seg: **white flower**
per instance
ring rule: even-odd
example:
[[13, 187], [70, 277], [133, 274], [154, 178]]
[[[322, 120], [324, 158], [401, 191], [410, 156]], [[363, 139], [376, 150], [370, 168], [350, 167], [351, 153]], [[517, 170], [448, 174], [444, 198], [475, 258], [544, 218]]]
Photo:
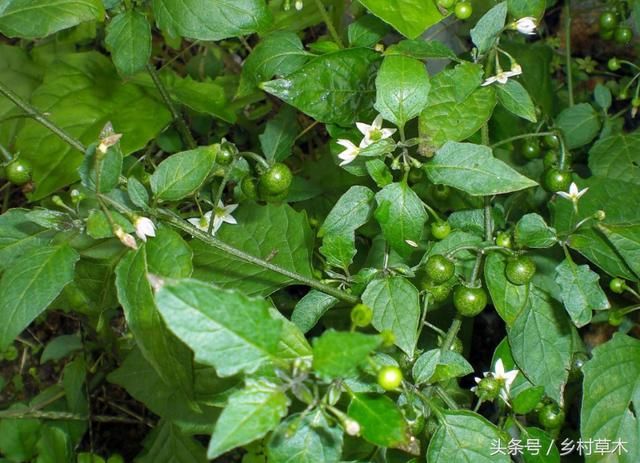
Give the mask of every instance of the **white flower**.
[[138, 217], [134, 222], [135, 230], [136, 234], [142, 241], [146, 242], [147, 236], [151, 237], [155, 237], [155, 226], [153, 222], [149, 218], [143, 217]]
[[338, 139], [337, 143], [346, 149], [337, 155], [343, 161], [339, 164], [342, 166], [348, 164], [355, 160], [359, 153], [361, 149], [349, 140], [345, 139]]
[[586, 188], [580, 191], [578, 187], [573, 181], [569, 188], [569, 192], [560, 192], [562, 191], [557, 192], [558, 195], [566, 199], [572, 201], [575, 205], [581, 197], [587, 192], [589, 188]]
[[[508, 404], [509, 395], [511, 386], [520, 371], [517, 370], [505, 371], [504, 365], [502, 359], [499, 358], [496, 362], [493, 372], [484, 372], [482, 377], [486, 377], [490, 376], [498, 380], [501, 386], [500, 393], [500, 397]], [[478, 385], [482, 379], [477, 377], [473, 379]], [[478, 387], [473, 387], [471, 390], [475, 392]]]
[[202, 231], [208, 232], [211, 220], [213, 215], [213, 220], [212, 235], [216, 233], [223, 223], [237, 224], [236, 219], [231, 215], [239, 205], [237, 204], [231, 204], [226, 206], [219, 200], [218, 206], [212, 211], [207, 212], [201, 217], [190, 218], [188, 221]]
[[296, 0], [294, 6], [297, 11], [301, 11], [303, 9], [304, 5], [303, 1], [301, 0]]
[[522, 74], [522, 69], [520, 65], [514, 64], [510, 71], [504, 71], [500, 70], [496, 75], [488, 78], [483, 82], [482, 86], [487, 86], [495, 82], [502, 84], [506, 84], [509, 78], [517, 76]]
[[132, 249], [137, 250], [137, 244], [135, 238], [130, 234], [125, 232], [120, 226], [116, 226], [114, 233], [116, 237], [120, 240], [122, 244]]
[[535, 35], [537, 26], [537, 18], [528, 16], [530, 17], [524, 17], [520, 19], [515, 22], [515, 29], [519, 32], [525, 35]]
[[379, 114], [374, 120], [371, 125], [360, 122], [355, 122], [358, 129], [364, 136], [364, 137], [360, 144], [360, 148], [364, 148], [378, 141], [391, 137], [396, 131], [396, 129], [386, 129], [382, 128], [383, 117]]

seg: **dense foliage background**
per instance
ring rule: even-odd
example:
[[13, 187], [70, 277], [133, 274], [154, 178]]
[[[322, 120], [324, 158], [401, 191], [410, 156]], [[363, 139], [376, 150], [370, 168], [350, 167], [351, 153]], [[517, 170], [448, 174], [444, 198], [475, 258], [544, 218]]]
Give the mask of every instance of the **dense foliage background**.
[[637, 130], [640, 86], [635, 30], [640, 26], [640, 1], [472, 0], [0, 0], [0, 201], [0, 462], [241, 462], [246, 463], [600, 461], [635, 463], [640, 460], [640, 347], [637, 312], [640, 307], [640, 134]]

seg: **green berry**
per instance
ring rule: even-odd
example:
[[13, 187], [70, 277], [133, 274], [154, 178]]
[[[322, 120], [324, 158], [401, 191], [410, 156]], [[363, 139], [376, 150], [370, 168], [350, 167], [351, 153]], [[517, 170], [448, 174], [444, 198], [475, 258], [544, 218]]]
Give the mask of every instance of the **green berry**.
[[444, 201], [448, 199], [450, 197], [451, 193], [451, 189], [449, 186], [445, 185], [433, 185], [432, 189], [431, 190], [433, 197], [437, 200]]
[[368, 306], [364, 304], [356, 304], [352, 309], [350, 315], [351, 320], [354, 325], [360, 327], [364, 327], [368, 326], [371, 322], [373, 317], [373, 313], [372, 309]]
[[220, 144], [211, 146], [217, 148], [217, 152], [215, 160], [217, 164], [223, 166], [227, 166], [231, 164], [235, 157], [238, 153], [238, 150], [234, 144], [230, 143], [225, 140]]
[[275, 163], [261, 176], [259, 182], [261, 191], [262, 191], [267, 195], [278, 195], [288, 191], [293, 179], [293, 176], [289, 167], [282, 163]]
[[612, 30], [617, 27], [618, 22], [615, 12], [608, 11], [602, 13], [599, 19], [599, 23], [602, 30]]
[[378, 384], [384, 389], [388, 391], [394, 390], [398, 388], [401, 384], [403, 379], [403, 375], [401, 371], [398, 367], [394, 366], [385, 366], [379, 371], [378, 376]]
[[615, 278], [610, 281], [609, 286], [611, 291], [617, 294], [622, 294], [624, 291], [626, 287], [626, 283], [623, 279], [617, 278]]
[[510, 259], [507, 263], [505, 270], [506, 277], [513, 285], [523, 285], [529, 283], [535, 274], [536, 270], [535, 262], [529, 256], [519, 256], [519, 257]]
[[16, 158], [8, 163], [5, 167], [5, 172], [7, 180], [15, 185], [21, 186], [25, 184], [31, 180], [32, 172], [32, 168], [30, 163], [24, 159], [20, 159]]
[[475, 393], [480, 400], [487, 401], [491, 401], [495, 400], [498, 396], [500, 392], [502, 386], [499, 380], [491, 376], [487, 376], [480, 380], [476, 387]]
[[621, 64], [618, 58], [614, 57], [610, 58], [607, 64], [609, 70], [614, 72], [619, 70], [621, 68]]
[[241, 184], [241, 189], [244, 195], [249, 199], [254, 200], [258, 198], [258, 183], [255, 177], [247, 176], [242, 179]]
[[608, 315], [608, 323], [612, 326], [616, 327], [621, 325], [625, 318], [625, 316], [621, 311], [617, 310], [611, 310]]
[[436, 284], [428, 278], [422, 282], [421, 287], [424, 290], [429, 293], [434, 302], [442, 302], [446, 300], [451, 292], [451, 286], [448, 284]]
[[458, 2], [455, 7], [454, 12], [457, 18], [461, 20], [465, 20], [472, 16], [473, 10], [472, 5], [468, 2]]
[[556, 168], [550, 168], [544, 172], [543, 185], [547, 191], [554, 193], [558, 191], [567, 191], [571, 183], [572, 179], [571, 173], [567, 171], [562, 171]]
[[431, 224], [431, 232], [433, 237], [438, 240], [442, 240], [446, 238], [450, 234], [451, 230], [450, 224], [446, 221], [436, 221]]
[[441, 284], [451, 279], [455, 273], [455, 265], [451, 260], [444, 256], [439, 254], [434, 254], [428, 258], [425, 264], [425, 271], [428, 278], [436, 284]]
[[499, 246], [507, 248], [511, 248], [512, 246], [512, 240], [511, 235], [509, 232], [501, 231], [497, 233], [496, 240], [496, 245]]
[[523, 143], [522, 150], [522, 155], [527, 159], [531, 160], [540, 157], [541, 151], [540, 146], [538, 141], [533, 139], [529, 139]]
[[558, 135], [552, 134], [554, 135], [547, 135], [543, 138], [543, 142], [545, 146], [551, 149], [557, 149], [560, 145], [560, 139]]
[[488, 297], [486, 291], [480, 287], [477, 288], [460, 285], [454, 291], [453, 298], [454, 306], [459, 314], [466, 317], [474, 317], [483, 311], [488, 302]]
[[556, 404], [547, 404], [540, 410], [538, 414], [538, 418], [541, 424], [547, 429], [557, 429], [561, 427], [564, 422], [565, 418], [565, 414], [563, 410], [559, 408]]
[[615, 30], [614, 35], [614, 39], [617, 43], [622, 44], [628, 44], [631, 40], [633, 36], [632, 29], [628, 26], [618, 26]]

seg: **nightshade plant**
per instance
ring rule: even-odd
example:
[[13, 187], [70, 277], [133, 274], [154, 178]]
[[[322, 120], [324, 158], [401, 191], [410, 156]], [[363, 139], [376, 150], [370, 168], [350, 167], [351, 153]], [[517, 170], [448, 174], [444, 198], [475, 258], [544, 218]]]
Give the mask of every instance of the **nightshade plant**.
[[[479, 462], [640, 461], [640, 351], [636, 312], [640, 305], [640, 132], [635, 130], [640, 86], [632, 29], [640, 26], [640, 1], [470, 0], [359, 0], [1, 0], [0, 5], [0, 150], [2, 154], [0, 236], [1, 462], [261, 462], [280, 463]], [[596, 33], [585, 37], [576, 24]]]

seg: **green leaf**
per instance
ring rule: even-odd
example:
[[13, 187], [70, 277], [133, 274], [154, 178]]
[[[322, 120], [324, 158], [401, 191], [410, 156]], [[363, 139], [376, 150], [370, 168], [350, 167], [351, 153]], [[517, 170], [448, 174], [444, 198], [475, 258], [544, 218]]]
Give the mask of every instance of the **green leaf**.
[[233, 394], [217, 422], [208, 448], [207, 457], [213, 459], [238, 446], [246, 444], [262, 437], [275, 428], [287, 412], [289, 401], [282, 388], [265, 380], [247, 380], [245, 388]]
[[326, 294], [317, 290], [311, 290], [301, 299], [297, 303], [291, 316], [291, 320], [305, 333], [312, 329], [326, 312], [337, 304], [339, 300], [332, 296]]
[[6, 36], [33, 39], [48, 36], [58, 31], [72, 27], [86, 21], [102, 21], [105, 12], [101, 0], [5, 0], [2, 4], [0, 15], [0, 32]]
[[272, 318], [269, 314], [269, 305], [264, 299], [252, 299], [240, 293], [223, 289], [195, 280], [184, 279], [173, 283], [166, 283], [156, 294], [156, 304], [169, 328], [186, 344], [193, 350], [197, 361], [215, 367], [218, 374], [223, 377], [233, 375], [241, 371], [251, 373], [277, 353], [278, 343], [283, 323]]
[[13, 263], [10, 271], [3, 273], [0, 279], [0, 350], [4, 350], [34, 319], [44, 311], [47, 307], [60, 293], [67, 284], [72, 281], [74, 268], [79, 256], [74, 249], [65, 244], [60, 245], [34, 248], [28, 251]]
[[140, 208], [145, 209], [149, 206], [149, 194], [146, 188], [137, 178], [133, 177], [129, 177], [127, 181], [127, 191], [129, 198], [133, 204]]
[[124, 75], [131, 75], [144, 69], [151, 55], [151, 28], [146, 18], [143, 14], [136, 11], [126, 11], [117, 15], [109, 24], [106, 30], [105, 43], [112, 56], [113, 61], [118, 71]]
[[264, 131], [259, 137], [262, 150], [267, 160], [271, 162], [281, 162], [290, 156], [297, 136], [300, 128], [297, 119], [295, 110], [289, 106], [285, 106], [276, 117], [268, 121]]
[[147, 436], [144, 443], [145, 450], [136, 458], [136, 462], [143, 463], [206, 463], [207, 461], [205, 448], [196, 440], [186, 435], [174, 424], [163, 419]]
[[211, 41], [217, 41], [225, 38], [241, 36], [263, 31], [269, 24], [271, 16], [264, 0], [241, 0], [237, 1], [225, 0], [152, 0], [152, 7], [158, 27], [171, 37], [184, 37], [192, 39]]
[[563, 133], [567, 149], [573, 149], [590, 143], [598, 134], [601, 125], [598, 113], [594, 109], [589, 103], [581, 103], [565, 109], [558, 115], [555, 121], [556, 125]]
[[598, 274], [592, 271], [588, 265], [576, 265], [571, 259], [565, 259], [556, 269], [557, 274], [556, 281], [562, 290], [561, 295], [563, 303], [573, 322], [579, 328], [588, 324], [591, 320], [593, 310], [603, 310], [608, 309], [610, 305], [605, 293], [600, 286], [598, 282], [600, 278]]
[[[120, 144], [123, 154], [127, 155], [143, 147], [170, 122], [170, 113], [163, 104], [150, 97], [144, 90], [132, 83], [123, 83], [107, 57], [95, 52], [56, 55], [55, 61], [47, 67], [44, 83], [34, 92], [31, 101], [39, 110], [50, 114], [49, 119], [85, 144], [93, 143], [98, 139], [100, 132], [108, 121], [112, 122], [115, 132], [123, 134]], [[41, 199], [61, 187], [71, 184], [78, 179], [77, 168], [83, 160], [83, 154], [75, 151], [55, 134], [37, 122], [28, 119], [16, 140], [16, 147], [24, 158], [31, 162], [34, 169], [33, 178], [37, 189], [30, 196], [31, 201]]]
[[418, 196], [405, 182], [389, 184], [375, 195], [378, 206], [374, 215], [381, 227], [385, 237], [392, 249], [405, 257], [410, 256], [415, 250], [416, 245], [421, 239], [425, 223], [428, 217]]
[[430, 87], [429, 77], [423, 63], [415, 59], [400, 55], [391, 55], [384, 59], [376, 79], [376, 86], [377, 90], [375, 108], [384, 118], [401, 128], [410, 120], [418, 116], [427, 104]]
[[[617, 332], [611, 340], [595, 348], [593, 352], [593, 358], [583, 366], [584, 377], [583, 396], [581, 412], [581, 434], [583, 439], [607, 439], [612, 442], [618, 439], [625, 442], [624, 446], [627, 450], [614, 457], [615, 461], [621, 463], [637, 462], [640, 457], [640, 423], [635, 411], [640, 409], [639, 397], [640, 391], [640, 341]], [[591, 455], [586, 458], [587, 462], [605, 461], [606, 457], [599, 455]]]
[[362, 301], [373, 309], [374, 314], [372, 322], [373, 327], [379, 331], [388, 330], [392, 331], [395, 337], [395, 344], [412, 358], [416, 347], [420, 310], [418, 291], [406, 278], [394, 276], [389, 278], [373, 280], [367, 287], [362, 296]]
[[535, 385], [544, 386], [546, 394], [558, 403], [563, 403], [563, 391], [571, 364], [573, 349], [571, 326], [565, 313], [549, 296], [534, 287], [530, 293], [528, 306], [515, 321], [508, 333], [509, 341], [514, 358], [518, 366], [530, 381]]
[[508, 455], [492, 452], [492, 443], [502, 438], [500, 431], [491, 423], [481, 416], [469, 411], [448, 411], [443, 414], [444, 418], [431, 440], [427, 452], [427, 458], [430, 463], [470, 462], [477, 463], [507, 463], [511, 461]]
[[548, 433], [540, 429], [532, 427], [528, 427], [525, 431], [521, 433], [521, 439], [525, 442], [536, 442], [540, 444], [539, 450], [534, 450], [535, 447], [525, 445], [523, 451], [522, 456], [525, 463], [560, 463], [561, 459], [560, 453], [557, 448], [555, 441]]
[[45, 363], [50, 360], [57, 361], [65, 357], [71, 353], [82, 349], [83, 347], [82, 341], [78, 335], [62, 335], [56, 337], [47, 343], [41, 355], [40, 360], [41, 364]]
[[339, 51], [318, 56], [287, 77], [263, 83], [262, 89], [290, 104], [320, 122], [351, 126], [357, 121], [363, 121], [371, 116], [370, 109], [374, 91], [374, 82], [375, 68], [380, 55], [369, 49], [363, 48], [353, 48]]
[[441, 349], [432, 349], [420, 355], [414, 364], [412, 370], [412, 375], [416, 385], [427, 384], [435, 372], [441, 357]]
[[461, 190], [473, 196], [485, 196], [513, 192], [536, 186], [536, 182], [520, 174], [504, 162], [493, 157], [492, 150], [487, 146], [464, 143], [448, 142], [438, 150], [435, 156], [425, 164], [424, 168], [429, 178], [433, 183], [448, 185]]
[[605, 111], [607, 111], [611, 107], [612, 101], [612, 94], [610, 89], [602, 84], [598, 83], [595, 88], [594, 93], [594, 98], [599, 107]]
[[341, 332], [329, 330], [320, 337], [315, 339], [313, 345], [313, 369], [322, 376], [330, 378], [342, 378], [352, 376], [357, 373], [358, 367], [365, 362], [370, 353], [380, 345], [381, 341], [380, 337], [354, 332]]
[[[311, 259], [311, 251], [313, 247], [313, 237], [305, 212], [298, 213], [286, 204], [260, 206], [254, 203], [244, 203], [233, 213], [239, 225], [224, 226], [217, 232], [216, 237], [226, 243], [251, 255], [267, 259], [273, 264], [298, 273], [312, 278]], [[219, 286], [227, 288], [235, 288], [249, 295], [267, 295], [294, 282], [290, 278], [277, 274], [258, 266], [242, 261], [199, 241], [191, 241], [191, 246], [194, 251], [194, 278], [212, 282]]]
[[533, 411], [544, 396], [544, 387], [540, 386], [527, 388], [512, 398], [512, 408], [516, 414], [524, 415]]
[[[179, 390], [188, 398], [193, 398], [193, 380], [192, 357], [190, 350], [169, 331], [162, 318], [154, 300], [153, 292], [148, 279], [149, 270], [152, 254], [154, 263], [153, 270], [158, 276], [175, 277], [186, 276], [166, 270], [166, 265], [157, 264], [163, 260], [158, 257], [158, 251], [148, 250], [146, 245], [135, 252], [130, 252], [116, 267], [116, 284], [119, 300], [122, 306], [127, 323], [141, 352], [167, 386]], [[166, 240], [164, 231], [159, 231], [160, 243], [171, 246], [171, 240]], [[180, 262], [180, 246], [175, 246], [177, 256], [176, 261]], [[173, 248], [169, 248], [168, 255]]]
[[449, 350], [441, 353], [438, 360], [434, 374], [429, 379], [429, 383], [434, 383], [443, 382], [457, 377], [461, 377], [469, 374], [473, 372], [473, 368], [463, 356], [453, 351]]
[[304, 334], [297, 325], [289, 320], [274, 307], [270, 307], [269, 312], [271, 319], [282, 322], [282, 329], [278, 344], [277, 355], [278, 359], [294, 361], [307, 360], [312, 360], [312, 349]]
[[0, 216], [0, 270], [4, 270], [10, 267], [15, 260], [31, 249], [39, 248], [48, 244], [51, 240], [53, 236], [53, 232], [37, 225], [30, 220], [28, 215], [30, 212], [25, 209], [11, 209]]
[[[17, 419], [3, 418], [0, 422], [0, 450], [3, 456], [12, 461], [22, 462], [31, 460], [36, 454], [36, 447], [41, 426], [41, 421], [34, 419]], [[17, 403], [9, 406], [8, 411], [27, 411], [28, 408], [22, 404]]]
[[383, 188], [393, 182], [393, 176], [389, 168], [386, 164], [382, 159], [373, 159], [366, 161], [365, 166], [368, 174], [376, 183], [379, 188]]
[[484, 269], [485, 282], [495, 309], [508, 326], [511, 327], [515, 321], [525, 308], [529, 297], [530, 285], [514, 285], [507, 279], [505, 274], [506, 264], [506, 258], [499, 252], [488, 254]]
[[247, 96], [257, 89], [259, 84], [270, 79], [274, 76], [284, 77], [296, 71], [306, 63], [311, 55], [306, 52], [300, 39], [295, 33], [282, 31], [268, 35], [261, 40], [245, 61], [242, 68], [240, 81], [237, 93], [237, 97]]
[[589, 166], [594, 176], [595, 175], [606, 177], [612, 180], [619, 180], [633, 183], [640, 184], [640, 132], [635, 132], [630, 134], [617, 134], [598, 140], [592, 147], [589, 152]]
[[333, 207], [327, 216], [318, 233], [319, 237], [347, 232], [353, 232], [369, 220], [372, 212], [372, 202], [374, 194], [370, 189], [365, 186], [353, 186], [343, 194]]
[[122, 170], [123, 162], [123, 155], [119, 145], [109, 147], [105, 154], [98, 152], [95, 144], [88, 148], [83, 161], [78, 169], [78, 173], [82, 181], [83, 186], [91, 190], [101, 193], [107, 193], [117, 187]]
[[534, 213], [530, 213], [523, 216], [517, 223], [514, 232], [514, 238], [516, 243], [521, 247], [536, 248], [548, 248], [553, 246], [558, 242], [556, 231], [554, 228], [548, 226], [542, 217], [538, 214]]
[[502, 31], [505, 25], [507, 13], [507, 2], [501, 2], [493, 7], [479, 19], [474, 28], [470, 30], [471, 39], [476, 46], [479, 54], [484, 54], [491, 49], [499, 35]]
[[444, 18], [433, 1], [427, 0], [397, 0], [393, 2], [389, 2], [385, 0], [362, 0], [361, 3], [375, 15], [392, 26], [405, 36], [411, 39], [415, 39], [421, 34], [430, 26], [439, 22]]
[[383, 447], [396, 447], [408, 442], [408, 432], [406, 420], [397, 406], [390, 398], [382, 395], [374, 395], [355, 393], [352, 397], [347, 413], [350, 417], [359, 423], [362, 437], [366, 440], [376, 445]]
[[597, 228], [604, 233], [606, 237], [611, 243], [622, 257], [629, 267], [636, 275], [640, 276], [640, 245], [640, 224], [622, 224], [618, 225], [601, 225]]
[[370, 47], [383, 38], [390, 30], [386, 24], [373, 15], [365, 14], [349, 25], [347, 29], [348, 40], [351, 47]]
[[509, 111], [515, 115], [531, 122], [536, 122], [537, 120], [534, 104], [527, 90], [517, 81], [509, 79], [506, 84], [496, 86], [496, 91], [499, 102]]
[[[608, 227], [615, 225], [626, 225], [640, 222], [640, 209], [629, 207], [628, 198], [635, 197], [640, 197], [640, 185], [622, 181], [612, 181], [605, 177], [594, 176], [586, 180], [578, 180], [580, 188], [589, 187], [589, 191], [580, 199], [578, 216], [575, 212], [571, 202], [560, 198], [551, 202], [553, 224], [560, 234], [570, 233], [576, 223], [583, 219], [590, 217], [599, 210], [606, 210], [606, 219], [599, 224]], [[625, 279], [638, 280], [640, 274], [634, 274], [628, 263], [604, 233], [605, 229], [596, 226], [587, 224], [569, 236], [568, 245], [612, 276], [617, 276]]]
[[194, 193], [204, 182], [213, 168], [215, 159], [215, 152], [207, 148], [199, 148], [182, 152], [172, 155], [159, 164], [157, 168], [151, 177], [151, 188], [155, 196], [159, 200], [167, 200], [172, 201], [181, 199]]
[[[135, 399], [142, 403], [155, 414], [172, 421], [183, 429], [193, 433], [206, 434], [210, 433], [219, 414], [219, 409], [202, 403], [198, 403], [199, 410], [194, 410], [192, 398], [186, 397], [184, 393], [172, 386], [167, 385], [152, 366], [144, 357], [138, 348], [134, 348], [119, 367], [108, 375], [107, 380], [122, 387]], [[230, 388], [235, 387], [240, 380], [236, 377], [221, 379], [214, 377], [214, 381], [207, 381], [207, 402], [220, 407], [221, 403], [210, 397], [213, 392], [225, 396]], [[195, 370], [196, 380], [203, 375], [203, 368]], [[226, 401], [226, 397], [222, 397], [222, 402]]]
[[171, 229], [162, 227], [156, 231], [156, 236], [148, 239], [145, 245], [149, 269], [153, 274], [171, 278], [185, 278], [190, 277], [193, 271], [193, 267], [192, 263], [193, 253], [190, 247], [182, 238], [179, 233]]
[[398, 54], [414, 58], [420, 60], [424, 60], [432, 58], [451, 59], [455, 59], [456, 55], [451, 49], [441, 42], [434, 40], [427, 41], [418, 39], [419, 40], [404, 40], [392, 45], [385, 51], [385, 55], [396, 55]]
[[[102, 239], [112, 237], [114, 236], [112, 227], [109, 219], [103, 211], [94, 208], [90, 213], [86, 223], [87, 234], [94, 239]], [[126, 233], [132, 233], [135, 229], [129, 220], [121, 214], [113, 211], [109, 214], [113, 223], [121, 227]]]
[[341, 459], [343, 440], [343, 430], [336, 426], [330, 427], [325, 417], [320, 411], [316, 410], [308, 414], [296, 414], [292, 415], [282, 422], [270, 437], [267, 446], [268, 461], [272, 463], [315, 463], [320, 461], [324, 463], [338, 463]]
[[496, 104], [495, 90], [490, 87], [479, 88], [482, 81], [482, 69], [476, 65], [466, 64], [442, 71], [432, 78], [428, 104], [420, 116], [419, 123], [420, 137], [426, 139], [426, 149], [429, 153], [434, 151], [448, 141], [463, 141], [475, 133], [490, 119]]
[[72, 444], [68, 434], [63, 430], [56, 427], [45, 425], [40, 430], [40, 436], [37, 443], [38, 456], [34, 463], [71, 463], [73, 453]]
[[509, 14], [515, 18], [518, 19], [529, 16], [537, 18], [541, 18], [546, 8], [546, 0], [507, 0], [508, 6]]

